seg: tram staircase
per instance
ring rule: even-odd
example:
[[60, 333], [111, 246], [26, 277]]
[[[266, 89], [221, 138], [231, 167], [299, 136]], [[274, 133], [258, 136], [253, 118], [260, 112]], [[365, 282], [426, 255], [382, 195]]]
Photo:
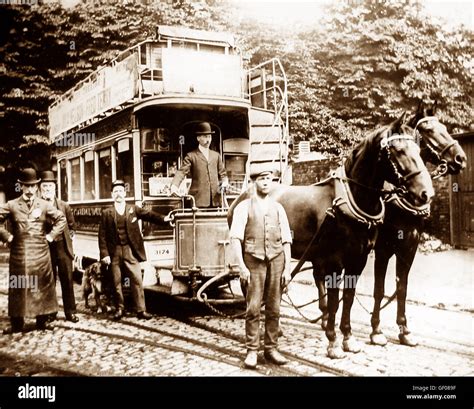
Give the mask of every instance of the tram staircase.
[[289, 171], [289, 147], [290, 141], [288, 127], [288, 108], [287, 79], [283, 68], [279, 60], [275, 58], [250, 69], [248, 73], [249, 87], [249, 95], [252, 105], [249, 115], [249, 123], [250, 131], [249, 135], [250, 143], [249, 153], [247, 162], [244, 189], [250, 180], [249, 173], [252, 164], [266, 164], [275, 171], [279, 183], [291, 184], [291, 175]]

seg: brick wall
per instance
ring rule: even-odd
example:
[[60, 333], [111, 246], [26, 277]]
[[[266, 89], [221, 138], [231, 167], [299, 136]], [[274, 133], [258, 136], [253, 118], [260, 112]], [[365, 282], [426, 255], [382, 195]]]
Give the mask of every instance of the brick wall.
[[[440, 239], [445, 243], [451, 243], [450, 230], [450, 204], [449, 199], [450, 177], [443, 177], [433, 181], [433, 186], [436, 193], [431, 206], [431, 216], [426, 222], [425, 229], [428, 233]], [[293, 185], [308, 185], [321, 180], [327, 176], [329, 171], [338, 167], [340, 163], [340, 159], [326, 159], [324, 160], [310, 161], [293, 163]]]
[[292, 171], [293, 185], [309, 185], [313, 183], [317, 182], [325, 178], [331, 170], [336, 169], [340, 164], [340, 159], [324, 159], [322, 160], [309, 161], [301, 162], [296, 162], [292, 164]]
[[431, 215], [426, 224], [426, 231], [438, 238], [445, 243], [451, 243], [450, 230], [450, 211], [449, 190], [451, 187], [450, 178], [446, 176], [433, 181], [433, 185], [435, 192], [435, 196], [432, 201], [431, 208]]

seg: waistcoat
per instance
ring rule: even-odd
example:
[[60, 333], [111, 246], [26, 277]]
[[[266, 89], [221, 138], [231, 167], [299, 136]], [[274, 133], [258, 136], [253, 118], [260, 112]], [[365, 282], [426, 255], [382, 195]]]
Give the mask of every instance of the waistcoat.
[[115, 212], [115, 216], [117, 231], [117, 240], [118, 244], [123, 245], [127, 245], [128, 243], [128, 237], [126, 229], [126, 212], [122, 215], [120, 215], [116, 210]]
[[262, 260], [271, 260], [283, 252], [283, 248], [279, 218], [278, 208], [276, 203], [272, 200], [268, 205], [267, 213], [265, 215], [255, 199], [250, 199], [248, 218], [245, 229], [244, 242], [244, 249], [246, 253], [250, 254], [256, 258]]

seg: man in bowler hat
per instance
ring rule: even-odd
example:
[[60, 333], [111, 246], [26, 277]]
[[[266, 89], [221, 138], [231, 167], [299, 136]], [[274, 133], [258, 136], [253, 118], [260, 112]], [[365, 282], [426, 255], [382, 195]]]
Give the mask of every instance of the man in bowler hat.
[[181, 183], [187, 175], [191, 175], [192, 181], [189, 191], [190, 195], [194, 196], [197, 207], [220, 207], [219, 182], [221, 191], [229, 187], [227, 175], [220, 155], [209, 148], [212, 140], [213, 131], [209, 122], [202, 122], [197, 125], [195, 132], [199, 144], [197, 149], [190, 152], [186, 155], [180, 168], [176, 173], [171, 183], [171, 193], [177, 194]]
[[22, 191], [21, 196], [0, 206], [0, 223], [9, 220], [12, 228], [11, 232], [0, 226], [0, 240], [9, 244], [10, 248], [9, 272], [8, 311], [11, 323], [11, 329], [6, 332], [19, 332], [23, 330], [25, 317], [36, 317], [36, 328], [42, 330], [47, 329], [47, 321], [50, 314], [57, 313], [58, 307], [55, 288], [55, 282], [51, 262], [50, 251], [48, 243], [52, 243], [55, 239], [61, 235], [66, 225], [66, 218], [63, 213], [44, 200], [36, 196], [40, 179], [37, 179], [35, 168], [27, 168], [22, 171], [18, 182]]
[[[63, 305], [66, 320], [78, 323], [79, 319], [76, 315], [76, 306], [73, 285], [73, 265], [74, 255], [72, 241], [75, 231], [75, 223], [73, 214], [71, 208], [67, 203], [56, 197], [56, 179], [53, 172], [49, 170], [43, 172], [41, 175], [40, 189], [42, 198], [58, 209], [66, 216], [67, 222], [66, 226], [63, 232], [50, 244], [51, 258], [55, 279], [59, 278], [62, 293]], [[56, 318], [52, 315], [51, 320]]]
[[127, 273], [130, 280], [131, 291], [138, 319], [150, 319], [151, 315], [146, 312], [145, 300], [140, 263], [146, 260], [146, 255], [142, 235], [138, 223], [138, 219], [160, 224], [167, 224], [165, 219], [162, 215], [144, 209], [138, 206], [125, 204], [126, 193], [124, 180], [117, 180], [112, 183], [112, 196], [114, 203], [112, 207], [104, 209], [99, 227], [99, 245], [101, 261], [106, 265], [111, 265], [116, 308], [113, 318], [119, 321], [124, 315], [124, 298], [122, 288], [122, 268]]

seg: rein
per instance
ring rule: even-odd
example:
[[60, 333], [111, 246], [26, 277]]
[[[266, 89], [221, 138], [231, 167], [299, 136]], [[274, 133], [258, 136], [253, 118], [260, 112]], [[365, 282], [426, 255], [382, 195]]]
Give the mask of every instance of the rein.
[[[391, 190], [373, 188], [346, 176], [344, 164], [330, 175], [333, 179], [337, 179], [340, 183], [335, 185], [336, 193], [336, 197], [333, 202], [333, 208], [338, 208], [343, 214], [364, 224], [369, 228], [378, 224], [383, 223], [383, 219], [385, 214], [385, 207], [383, 197], [395, 194], [402, 196], [407, 193], [406, 182], [423, 172], [420, 168], [406, 175], [401, 175], [391, 156], [389, 147], [392, 142], [396, 140], [407, 140], [415, 142], [413, 136], [405, 134], [396, 134], [389, 136], [384, 136], [380, 143], [380, 147], [386, 152], [388, 161], [392, 166], [395, 175], [400, 185]], [[378, 214], [372, 215], [365, 212], [358, 206], [353, 196], [349, 182], [367, 190], [375, 192], [379, 195], [381, 210]]]
[[[332, 180], [337, 180], [339, 184], [335, 183], [335, 198], [332, 206], [326, 210], [326, 215], [321, 225], [311, 238], [297, 264], [291, 272], [291, 279], [282, 290], [285, 290], [307, 260], [306, 258], [309, 251], [315, 242], [319, 239], [324, 226], [327, 223], [328, 217], [334, 220], [335, 216], [334, 210], [338, 209], [343, 214], [363, 224], [367, 225], [369, 229], [374, 226], [383, 222], [385, 211], [385, 204], [381, 196], [407, 193], [405, 186], [398, 187], [394, 189], [379, 189], [368, 186], [346, 176], [344, 165], [342, 165], [335, 171], [331, 172], [330, 176], [319, 182], [312, 184], [314, 186], [319, 186], [327, 184]], [[370, 215], [358, 207], [352, 195], [349, 182], [363, 188], [377, 193], [380, 197], [381, 211], [375, 215]], [[383, 138], [381, 142], [381, 147], [387, 150], [388, 158], [394, 168], [395, 174], [399, 180], [406, 182], [422, 172], [421, 170], [414, 171], [404, 176], [399, 173], [397, 167], [390, 157], [389, 145], [391, 141], [403, 139], [414, 141], [414, 138], [408, 135], [402, 134]], [[324, 313], [315, 319], [310, 319], [301, 312], [300, 308], [318, 301], [317, 299], [300, 306], [295, 305], [288, 293], [289, 304], [296, 309], [303, 318], [312, 323], [318, 322], [324, 315]], [[344, 298], [340, 297], [339, 303]]]

